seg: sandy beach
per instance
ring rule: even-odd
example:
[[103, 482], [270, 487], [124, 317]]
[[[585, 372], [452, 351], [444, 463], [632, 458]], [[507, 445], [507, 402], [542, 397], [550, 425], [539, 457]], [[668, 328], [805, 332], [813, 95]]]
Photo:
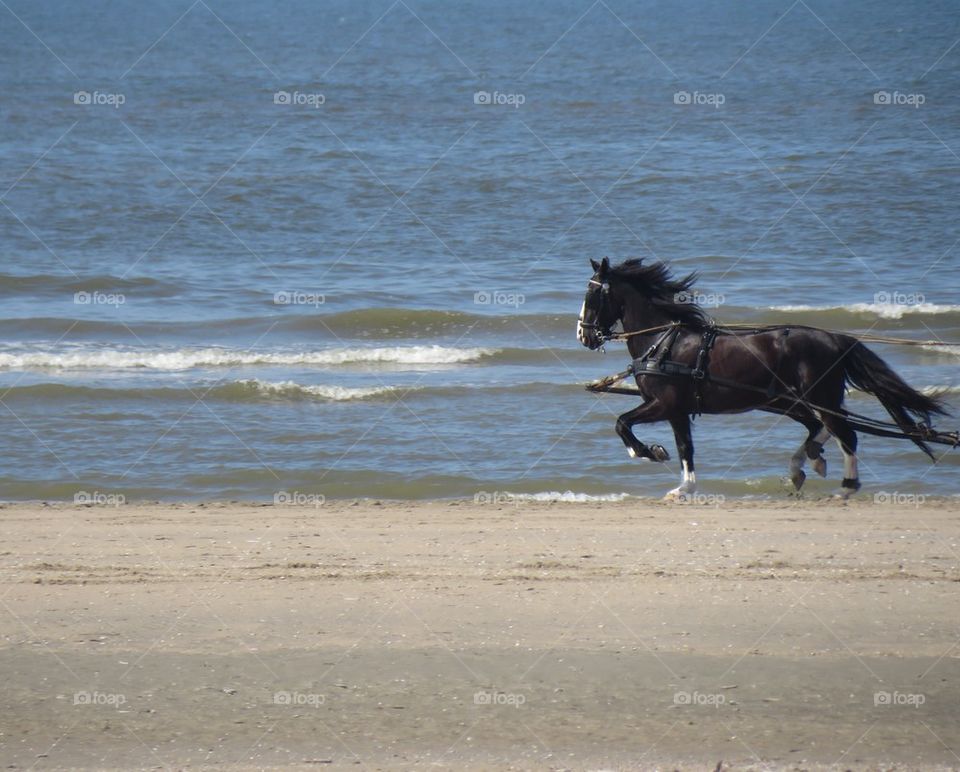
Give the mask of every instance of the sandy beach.
[[109, 507], [21, 504], [0, 508], [2, 527], [0, 758], [5, 768], [172, 768], [705, 769], [863, 769], [960, 767], [959, 503], [928, 499], [919, 503], [791, 501], [692, 507], [634, 500], [605, 504], [339, 502], [312, 508], [224, 503]]

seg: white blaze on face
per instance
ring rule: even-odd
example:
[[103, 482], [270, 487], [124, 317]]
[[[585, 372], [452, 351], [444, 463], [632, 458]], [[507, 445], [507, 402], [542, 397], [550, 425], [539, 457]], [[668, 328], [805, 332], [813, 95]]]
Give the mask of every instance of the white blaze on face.
[[577, 337], [578, 341], [582, 344], [586, 343], [585, 336], [582, 324], [585, 312], [585, 300], [582, 304], [580, 312], [578, 317], [577, 328]]

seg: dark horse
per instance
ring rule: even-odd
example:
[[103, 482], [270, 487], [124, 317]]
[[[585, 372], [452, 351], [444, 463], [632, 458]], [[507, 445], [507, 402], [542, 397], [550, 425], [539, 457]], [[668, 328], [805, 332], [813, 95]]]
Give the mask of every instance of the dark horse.
[[844, 457], [844, 475], [839, 494], [845, 497], [860, 489], [857, 466], [857, 435], [842, 406], [848, 384], [876, 397], [898, 425], [927, 454], [934, 457], [918, 431], [929, 425], [931, 414], [947, 414], [940, 401], [910, 388], [881, 358], [852, 336], [804, 326], [769, 326], [746, 331], [717, 328], [703, 310], [691, 301], [696, 274], [676, 279], [664, 264], [630, 260], [612, 267], [606, 257], [599, 263], [591, 259], [594, 274], [588, 285], [577, 327], [578, 340], [591, 351], [600, 348], [616, 323], [621, 322], [632, 360], [646, 356], [650, 371], [634, 370], [643, 404], [619, 416], [615, 428], [631, 456], [653, 461], [667, 461], [669, 453], [660, 445], [646, 446], [632, 432], [634, 424], [670, 421], [683, 468], [681, 485], [666, 495], [671, 498], [686, 498], [696, 490], [690, 416], [701, 413], [720, 414], [760, 409], [790, 417], [807, 428], [807, 438], [790, 460], [790, 479], [798, 491], [806, 478], [802, 468], [807, 457], [821, 477], [827, 474], [822, 444], [832, 435], [836, 439]]

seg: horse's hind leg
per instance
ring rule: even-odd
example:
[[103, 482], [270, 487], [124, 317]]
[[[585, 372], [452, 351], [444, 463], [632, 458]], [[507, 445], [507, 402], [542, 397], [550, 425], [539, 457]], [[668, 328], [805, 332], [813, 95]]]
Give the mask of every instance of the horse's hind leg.
[[633, 458], [662, 462], [669, 459], [669, 453], [660, 445], [655, 444], [648, 447], [637, 439], [632, 430], [632, 426], [638, 423], [649, 423], [663, 419], [663, 409], [655, 400], [651, 400], [630, 411], [621, 415], [616, 422], [616, 431], [625, 445], [629, 455]]
[[825, 478], [827, 474], [827, 463], [822, 454], [823, 450], [823, 445], [830, 436], [830, 432], [825, 428], [821, 428], [817, 435], [809, 438], [805, 443], [807, 457], [812, 460], [811, 466], [818, 475]]
[[802, 424], [807, 430], [808, 434], [807, 438], [790, 458], [789, 467], [789, 478], [796, 491], [800, 491], [806, 479], [806, 475], [803, 468], [808, 458], [812, 460], [814, 470], [821, 476], [825, 476], [826, 470], [826, 463], [822, 456], [823, 443], [830, 435], [819, 418], [809, 410], [797, 403], [784, 403], [776, 406], [776, 411]]
[[696, 492], [696, 482], [693, 459], [694, 453], [690, 417], [686, 414], [671, 418], [670, 422], [674, 431], [678, 452], [682, 466], [682, 479], [680, 485], [666, 494], [664, 498], [674, 500], [685, 501]]
[[808, 458], [812, 460], [812, 468], [822, 477], [826, 477], [826, 461], [822, 455], [823, 444], [830, 435], [822, 423], [814, 418], [804, 419], [796, 418], [808, 429], [808, 437], [800, 446], [790, 459], [790, 479], [797, 491], [801, 489], [806, 477], [803, 467]]
[[845, 499], [860, 489], [861, 485], [859, 481], [857, 458], [856, 454], [858, 443], [857, 434], [843, 417], [825, 414], [822, 419], [826, 427], [836, 439], [844, 458], [844, 477], [841, 484], [841, 489], [836, 494]]

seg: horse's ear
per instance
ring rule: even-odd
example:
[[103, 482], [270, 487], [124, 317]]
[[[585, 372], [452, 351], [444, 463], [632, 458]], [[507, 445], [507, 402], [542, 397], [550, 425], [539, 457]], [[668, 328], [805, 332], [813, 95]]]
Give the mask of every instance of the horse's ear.
[[593, 269], [595, 274], [596, 273], [600, 270], [600, 264], [595, 260], [591, 258], [590, 261], [591, 266]]
[[610, 263], [608, 257], [604, 257], [600, 265], [600, 269], [599, 269], [601, 273], [606, 273], [610, 268]]

